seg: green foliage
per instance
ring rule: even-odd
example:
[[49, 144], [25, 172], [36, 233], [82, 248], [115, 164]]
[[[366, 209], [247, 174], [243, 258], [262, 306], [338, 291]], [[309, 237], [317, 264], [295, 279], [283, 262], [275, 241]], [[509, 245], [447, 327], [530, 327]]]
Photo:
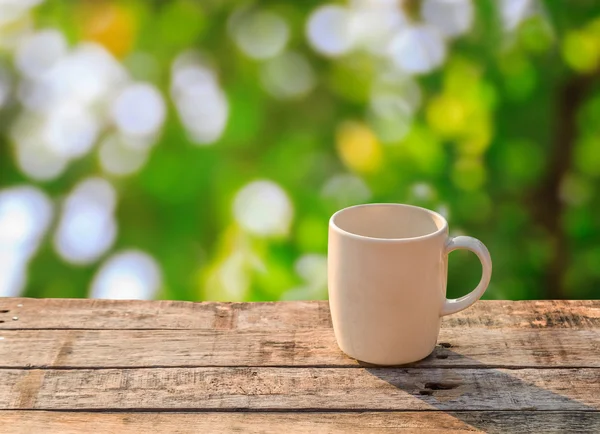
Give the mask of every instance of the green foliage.
[[[0, 109], [0, 188], [31, 183], [49, 195], [58, 206], [78, 182], [91, 175], [107, 178], [118, 193], [116, 212], [118, 235], [112, 248], [99, 259], [84, 265], [68, 264], [57, 255], [52, 240], [57, 227], [57, 216], [29, 265], [25, 297], [87, 297], [93, 277], [110, 253], [135, 247], [154, 257], [162, 270], [162, 285], [158, 297], [173, 299], [266, 300], [327, 297], [322, 271], [327, 249], [327, 220], [336, 209], [362, 202], [408, 202], [447, 213], [452, 232], [476, 236], [488, 246], [494, 262], [494, 276], [485, 298], [597, 298], [600, 281], [600, 183], [600, 5], [595, 1], [539, 3], [542, 11], [525, 18], [515, 29], [504, 29], [497, 1], [475, 1], [475, 18], [470, 32], [446, 42], [448, 54], [443, 65], [427, 74], [410, 77], [389, 71], [389, 63], [361, 47], [334, 58], [318, 54], [306, 40], [306, 23], [319, 2], [228, 2], [183, 0], [103, 2], [95, 9], [86, 3], [48, 0], [34, 11], [35, 26], [60, 29], [73, 47], [86, 38], [107, 46], [135, 80], [151, 82], [163, 93], [167, 104], [166, 120], [147, 159], [138, 172], [124, 177], [106, 172], [99, 158], [98, 144], [88, 155], [71, 163], [63, 174], [51, 180], [34, 180], [20, 170], [10, 130], [20, 109], [15, 103]], [[229, 110], [226, 128], [215, 142], [200, 147], [187, 131], [171, 97], [173, 60], [188, 50], [195, 50], [203, 63], [214, 70], [225, 95]], [[265, 81], [268, 60], [250, 58], [235, 41], [236, 17], [260, 11], [272, 11], [286, 21], [289, 34], [286, 50], [300, 53], [315, 74], [308, 92], [283, 98], [286, 82], [270, 91]], [[272, 182], [289, 198], [292, 215], [288, 223], [266, 235], [252, 230], [235, 214], [235, 202], [244, 187], [261, 180]], [[459, 297], [477, 284], [480, 268], [474, 255], [458, 252], [450, 256], [448, 296]], [[562, 95], [573, 84], [583, 89], [581, 102]], [[3, 54], [15, 80], [19, 80], [10, 50]], [[109, 29], [96, 30], [103, 18]], [[385, 96], [377, 104], [373, 103], [376, 93]], [[110, 124], [102, 134], [110, 134], [115, 127]], [[111, 6], [109, 13], [97, 8]]]

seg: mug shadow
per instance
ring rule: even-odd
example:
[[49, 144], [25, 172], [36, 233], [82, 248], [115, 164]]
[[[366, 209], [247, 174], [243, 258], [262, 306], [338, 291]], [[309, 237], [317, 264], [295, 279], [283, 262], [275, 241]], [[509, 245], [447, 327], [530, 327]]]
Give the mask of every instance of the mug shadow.
[[[544, 384], [577, 396], [576, 385], [572, 384], [569, 375], [578, 375], [578, 369], [563, 368], [562, 376], [548, 376], [549, 369], [523, 368], [494, 368], [452, 350], [449, 343], [438, 343], [432, 354], [418, 362], [402, 366], [386, 367], [359, 362], [368, 373], [426, 403], [432, 411], [438, 410], [463, 422], [469, 427], [488, 432], [600, 432], [600, 417], [597, 417], [599, 408], [593, 407], [572, 397], [565, 396], [535, 384]], [[580, 384], [598, 384], [598, 375], [594, 373], [591, 378], [586, 378], [584, 372]], [[432, 365], [436, 359], [444, 362]], [[565, 370], [569, 372], [568, 376], [564, 375]]]

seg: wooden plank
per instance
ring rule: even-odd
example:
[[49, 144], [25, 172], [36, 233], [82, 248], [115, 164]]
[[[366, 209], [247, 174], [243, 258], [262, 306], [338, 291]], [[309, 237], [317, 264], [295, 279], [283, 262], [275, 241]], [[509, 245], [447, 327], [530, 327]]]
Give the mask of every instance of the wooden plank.
[[0, 329], [169, 329], [252, 329], [331, 328], [331, 321], [327, 302], [231, 303], [205, 302], [113, 300], [0, 298]]
[[[109, 300], [0, 298], [0, 329], [58, 329], [63, 328], [86, 329], [230, 329], [243, 330], [248, 329], [267, 330], [278, 329], [331, 328], [328, 301], [311, 301], [252, 303], [227, 303], [205, 302], [199, 303], [175, 301], [127, 301]], [[508, 327], [533, 329], [556, 328], [583, 329], [600, 327], [600, 300], [574, 301], [481, 301], [463, 312], [444, 318], [443, 328], [469, 327], [504, 328]]]
[[277, 434], [284, 432], [303, 433], [345, 434], [349, 432], [391, 434], [399, 432], [418, 432], [426, 434], [487, 432], [492, 433], [518, 432], [527, 434], [552, 433], [600, 433], [600, 412], [582, 412], [484, 411], [454, 412], [450, 414], [442, 412], [375, 412], [353, 413], [152, 413], [95, 413], [28, 411], [0, 411], [0, 425], [4, 434], [56, 433], [67, 434], [79, 434], [83, 432], [103, 433], [136, 434], [150, 432], [155, 433], [206, 434], [230, 432]]
[[[218, 331], [154, 330], [150, 331], [128, 330], [9, 330], [0, 332], [0, 368], [65, 368], [130, 367], [275, 366], [335, 366], [358, 367], [360, 363], [346, 356], [338, 347], [332, 329], [304, 330], [294, 331], [245, 331], [225, 330]], [[471, 367], [475, 368], [496, 367], [600, 367], [600, 330], [582, 330], [550, 329], [542, 330], [466, 328], [442, 330], [439, 340], [443, 345], [439, 345], [431, 356], [414, 365], [418, 367]]]
[[325, 411], [351, 410], [360, 411], [390, 410], [401, 411], [466, 411], [471, 410], [518, 411], [596, 411], [600, 409], [600, 369], [522, 369], [518, 370], [468, 369], [409, 369], [375, 368], [359, 369], [325, 368], [156, 368], [152, 369], [65, 370], [0, 370], [0, 409], [137, 411], [141, 410], [246, 411]]

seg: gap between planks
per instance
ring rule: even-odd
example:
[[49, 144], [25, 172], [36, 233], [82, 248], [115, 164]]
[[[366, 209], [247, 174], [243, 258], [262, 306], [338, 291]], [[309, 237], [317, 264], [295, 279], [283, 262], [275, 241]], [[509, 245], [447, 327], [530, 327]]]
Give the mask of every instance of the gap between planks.
[[5, 434], [28, 434], [32, 432], [71, 434], [81, 432], [135, 434], [142, 432], [165, 433], [209, 433], [236, 432], [278, 434], [282, 432], [307, 433], [319, 432], [334, 434], [345, 434], [349, 431], [388, 434], [400, 432], [443, 433], [450, 431], [457, 432], [509, 432], [538, 433], [542, 432], [581, 433], [600, 431], [600, 413], [578, 412], [509, 412], [487, 411], [446, 413], [442, 412], [332, 413], [134, 413], [93, 413], [10, 411], [0, 413], [0, 423]]
[[[368, 413], [385, 415], [392, 413], [404, 413], [427, 414], [432, 415], [449, 412], [472, 413], [480, 413], [493, 412], [489, 410], [472, 409], [456, 410], [418, 409], [405, 410], [401, 409], [371, 409], [357, 408], [341, 409], [305, 408], [297, 409], [263, 408], [259, 409], [197, 408], [181, 408], [167, 407], [139, 408], [131, 407], [129, 408], [102, 408], [96, 409], [92, 408], [72, 409], [33, 408], [29, 409], [8, 409], [0, 408], [0, 415], [8, 413], [54, 413], [77, 414], [141, 414], [191, 414], [195, 415], [220, 414], [257, 414], [276, 415], [292, 413], [297, 414], [355, 414]], [[499, 413], [526, 413], [541, 414], [564, 413], [600, 414], [600, 409], [589, 408], [591, 409], [567, 410], [545, 409], [526, 410], [518, 409], [506, 409], [493, 411]]]
[[383, 415], [393, 413], [401, 414], [406, 413], [425, 414], [456, 413], [518, 413], [541, 414], [564, 413], [595, 414], [600, 415], [600, 409], [562, 410], [539, 409], [533, 410], [508, 409], [502, 410], [444, 410], [428, 409], [406, 410], [374, 409], [353, 408], [347, 409], [305, 408], [298, 409], [262, 408], [258, 410], [250, 409], [206, 408], [181, 408], [169, 407], [137, 408], [86, 408], [64, 409], [41, 408], [19, 409], [12, 409], [0, 408], [0, 415], [10, 413], [29, 413], [33, 414], [40, 413], [91, 414], [99, 415], [106, 414], [158, 414], [190, 414], [194, 415], [213, 414], [217, 415], [242, 414], [257, 414], [276, 415], [293, 413], [294, 414], [353, 414], [370, 413]]
[[[328, 301], [267, 302], [241, 303], [150, 301], [91, 300], [79, 299], [38, 299], [6, 298], [0, 300], [0, 330], [21, 329], [66, 329], [161, 330], [165, 329], [254, 330], [285, 330], [331, 328]], [[600, 300], [566, 301], [480, 301], [465, 311], [444, 318], [441, 328], [471, 328], [475, 327], [496, 328], [520, 328], [539, 329], [554, 328], [583, 329], [600, 327]]]
[[67, 371], [88, 370], [92, 371], [109, 369], [128, 370], [174, 369], [201, 368], [254, 368], [287, 369], [311, 368], [320, 369], [363, 369], [367, 368], [372, 369], [420, 369], [424, 370], [431, 369], [461, 369], [484, 370], [494, 369], [511, 370], [517, 371], [526, 369], [547, 370], [552, 370], [559, 369], [563, 370], [592, 369], [598, 369], [594, 366], [546, 367], [519, 366], [509, 365], [495, 365], [487, 366], [483, 365], [437, 366], [417, 365], [419, 364], [391, 366], [370, 365], [366, 364], [358, 364], [345, 366], [333, 365], [304, 365], [300, 366], [294, 365], [199, 365], [165, 365], [137, 366], [133, 367], [127, 366], [88, 366], [84, 367], [76, 366], [64, 366], [58, 367], [52, 366], [26, 366], [22, 367], [0, 366], [0, 370], [6, 370], [19, 369], [24, 371], [35, 370], [46, 370]]

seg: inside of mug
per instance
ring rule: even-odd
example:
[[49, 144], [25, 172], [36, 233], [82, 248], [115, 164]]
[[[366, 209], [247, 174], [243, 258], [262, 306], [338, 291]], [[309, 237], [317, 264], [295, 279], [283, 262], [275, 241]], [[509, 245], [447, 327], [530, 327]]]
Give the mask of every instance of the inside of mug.
[[398, 204], [374, 204], [347, 208], [335, 214], [333, 218], [333, 223], [342, 230], [360, 236], [383, 239], [402, 239], [419, 237], [431, 234], [441, 229], [446, 225], [445, 221], [441, 216], [422, 208]]

